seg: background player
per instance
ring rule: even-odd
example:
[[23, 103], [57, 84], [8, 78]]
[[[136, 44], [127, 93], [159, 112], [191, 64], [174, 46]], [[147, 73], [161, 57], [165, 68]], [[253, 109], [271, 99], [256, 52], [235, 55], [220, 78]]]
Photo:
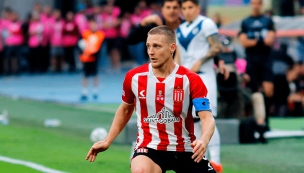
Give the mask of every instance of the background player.
[[[211, 19], [204, 16], [200, 15], [200, 8], [198, 0], [182, 0], [182, 11], [184, 16], [187, 21], [180, 25], [176, 32], [177, 37], [177, 41], [178, 51], [176, 55], [175, 62], [182, 65], [186, 67], [197, 73], [201, 77], [205, 84], [208, 90], [208, 95], [206, 97], [210, 99], [211, 109], [213, 110], [212, 115], [216, 117], [217, 115], [217, 90], [216, 77], [214, 69], [214, 57], [218, 56], [221, 52], [222, 46], [218, 36], [218, 30], [216, 25]], [[222, 172], [222, 166], [220, 163], [220, 137], [219, 132], [217, 128], [215, 128], [215, 132], [208, 146], [210, 157], [210, 161], [214, 167], [217, 172]], [[200, 137], [200, 132], [201, 124], [199, 119], [195, 119], [195, 135]]]
[[128, 36], [127, 40], [128, 44], [136, 44], [143, 41], [146, 41], [147, 37], [147, 33], [153, 28], [157, 26], [164, 25], [168, 26], [169, 27], [174, 30], [177, 29], [180, 24], [184, 22], [180, 17], [180, 12], [181, 14], [180, 7], [180, 1], [178, 0], [164, 0], [162, 4], [162, 17], [156, 14], [148, 16], [143, 19], [140, 24], [133, 29], [131, 31]]
[[[134, 173], [144, 172], [159, 173], [168, 170], [173, 170], [177, 172], [215, 172], [213, 168], [204, 156], [209, 141], [214, 131], [215, 122], [210, 111], [209, 104], [209, 100], [206, 98], [207, 90], [204, 84], [198, 75], [183, 67], [178, 65], [173, 62], [173, 54], [176, 48], [176, 40], [174, 31], [166, 26], [159, 26], [151, 30], [148, 35], [147, 43], [146, 43], [151, 62], [128, 72], [124, 82], [122, 98], [123, 102], [117, 111], [111, 128], [106, 139], [93, 145], [86, 158], [94, 161], [98, 153], [107, 150], [112, 142], [123, 129], [131, 117], [135, 106], [138, 120], [138, 138], [135, 152], [131, 164], [131, 171]], [[196, 141], [193, 130], [192, 104], [194, 104], [198, 115], [202, 121], [202, 134]]]
[[[241, 27], [240, 36], [240, 40], [242, 44], [246, 50], [246, 55], [247, 63], [246, 72], [250, 77], [250, 81], [247, 85], [253, 91], [252, 98], [254, 113], [258, 126], [258, 131], [260, 134], [259, 140], [265, 144], [266, 141], [263, 135], [266, 130], [269, 130], [268, 126], [265, 123], [265, 114], [268, 115], [269, 108], [271, 103], [271, 99], [273, 95], [273, 91], [274, 87], [273, 84], [272, 61], [270, 58], [271, 46], [273, 45], [275, 36], [275, 30], [274, 23], [271, 18], [266, 17], [262, 14], [261, 9], [263, 4], [262, 0], [251, 0], [250, 4], [252, 8], [252, 12], [251, 16], [243, 20]], [[265, 98], [265, 104], [263, 103]], [[268, 120], [266, 117], [266, 123]]]
[[103, 31], [98, 31], [98, 25], [94, 19], [91, 19], [89, 25], [90, 29], [88, 30], [84, 30], [82, 34], [84, 42], [85, 42], [85, 47], [82, 51], [80, 58], [83, 63], [84, 76], [83, 79], [83, 88], [81, 100], [87, 100], [88, 90], [88, 77], [93, 76], [93, 95], [94, 99], [97, 99], [98, 95], [98, 74], [97, 76], [98, 69], [97, 71], [98, 63], [98, 56], [101, 45], [105, 37], [105, 35]]

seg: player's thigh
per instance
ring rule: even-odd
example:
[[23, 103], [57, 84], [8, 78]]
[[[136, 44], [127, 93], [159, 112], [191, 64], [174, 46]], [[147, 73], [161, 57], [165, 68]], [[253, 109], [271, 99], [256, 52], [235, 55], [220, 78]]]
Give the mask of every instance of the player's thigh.
[[131, 164], [131, 172], [134, 173], [162, 173], [162, 172], [161, 168], [148, 157], [144, 155], [139, 155], [132, 159]]
[[177, 158], [178, 158], [178, 162], [177, 163], [174, 171], [177, 173], [215, 173], [215, 170], [205, 156], [199, 163], [193, 161], [195, 160], [191, 158], [193, 154], [192, 152], [179, 152]]
[[274, 86], [272, 82], [265, 81], [262, 83], [263, 87], [266, 97], [272, 97], [273, 95], [274, 90]]

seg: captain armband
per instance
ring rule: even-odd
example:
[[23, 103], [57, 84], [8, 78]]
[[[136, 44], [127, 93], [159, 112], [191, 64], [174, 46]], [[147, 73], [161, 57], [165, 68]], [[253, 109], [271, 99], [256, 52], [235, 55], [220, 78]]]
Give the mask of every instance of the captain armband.
[[193, 100], [193, 104], [195, 108], [196, 112], [199, 111], [208, 111], [212, 112], [212, 110], [210, 108], [210, 104], [209, 99], [205, 98], [197, 98]]

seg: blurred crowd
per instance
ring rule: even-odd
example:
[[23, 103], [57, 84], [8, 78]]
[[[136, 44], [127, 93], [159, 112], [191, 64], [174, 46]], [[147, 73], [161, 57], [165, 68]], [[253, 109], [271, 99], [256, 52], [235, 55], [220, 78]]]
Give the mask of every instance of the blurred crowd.
[[[102, 30], [106, 36], [101, 48], [107, 53], [110, 63], [112, 71], [120, 71], [121, 67], [121, 62], [125, 60], [131, 60], [135, 61], [137, 66], [146, 63], [148, 58], [145, 52], [145, 46], [144, 42], [134, 45], [127, 44], [127, 37], [132, 28], [140, 24], [144, 18], [152, 14], [156, 14], [161, 16], [161, 3], [153, 3], [147, 4], [145, 0], [140, 0], [134, 8], [130, 11], [126, 10], [122, 11], [120, 7], [116, 6], [114, 0], [107, 0], [100, 4], [94, 6], [89, 3], [81, 3], [77, 5], [77, 12], [69, 11], [63, 15], [60, 10], [51, 8], [50, 6], [43, 6], [38, 3], [34, 4], [33, 8], [24, 21], [19, 20], [18, 12], [13, 10], [9, 7], [5, 7], [2, 11], [2, 16], [0, 20], [0, 76], [17, 75], [21, 73], [43, 73], [50, 72], [59, 73], [63, 71], [67, 71], [71, 73], [81, 70], [82, 64], [79, 59], [80, 52], [79, 47], [79, 41], [82, 37], [83, 30], [89, 29], [89, 21], [93, 19], [98, 23], [98, 30]], [[272, 63], [272, 71], [274, 75], [274, 90], [271, 110], [270, 114], [277, 116], [295, 116], [304, 115], [304, 68], [303, 64], [304, 40], [301, 36], [300, 38], [292, 39], [276, 39], [271, 55]], [[219, 117], [237, 117], [239, 118], [245, 114], [249, 114], [252, 110], [249, 105], [251, 100], [250, 93], [246, 91], [245, 83], [251, 79], [245, 72], [247, 62], [243, 62], [244, 57], [244, 51], [237, 38], [220, 37], [225, 49], [219, 59], [223, 59], [230, 69], [230, 76], [227, 82], [222, 75], [218, 75], [218, 90], [220, 95], [219, 102]], [[222, 23], [221, 16], [218, 12], [215, 16], [210, 16], [220, 29]], [[265, 16], [272, 17], [273, 12], [269, 10], [265, 12]], [[294, 52], [298, 52], [295, 58]]]
[[[89, 3], [81, 3], [77, 5], [77, 13], [70, 11], [63, 15], [60, 10], [51, 8], [50, 6], [42, 6], [38, 3], [34, 4], [32, 11], [28, 15], [25, 21], [19, 20], [18, 12], [14, 11], [9, 7], [5, 7], [2, 11], [2, 17], [0, 20], [0, 75], [16, 75], [24, 72], [35, 73], [56, 72], [66, 71], [73, 72], [82, 67], [76, 68], [79, 54], [77, 50], [79, 38], [81, 40], [81, 35], [85, 29], [89, 29], [89, 20], [94, 19], [98, 24], [98, 29], [105, 33], [105, 42], [107, 46], [102, 47], [106, 49], [113, 70], [119, 71], [121, 67], [121, 61], [134, 58], [139, 66], [146, 62], [146, 55], [143, 53], [142, 55], [133, 57], [129, 52], [137, 52], [138, 45], [129, 47], [126, 43], [126, 38], [132, 27], [137, 25], [141, 22], [143, 18], [151, 14], [160, 14], [161, 6], [157, 3], [151, 3], [148, 7], [146, 1], [139, 1], [137, 5], [132, 12], [128, 11], [122, 12], [120, 7], [114, 5], [114, 0], [109, 0], [104, 3], [93, 6]], [[144, 44], [141, 49], [144, 53]]]

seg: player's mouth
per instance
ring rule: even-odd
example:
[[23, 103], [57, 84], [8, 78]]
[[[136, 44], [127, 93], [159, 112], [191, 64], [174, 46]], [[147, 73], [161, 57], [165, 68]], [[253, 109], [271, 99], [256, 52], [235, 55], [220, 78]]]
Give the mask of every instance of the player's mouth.
[[157, 61], [157, 59], [155, 58], [150, 58], [150, 59], [152, 63], [156, 63]]

